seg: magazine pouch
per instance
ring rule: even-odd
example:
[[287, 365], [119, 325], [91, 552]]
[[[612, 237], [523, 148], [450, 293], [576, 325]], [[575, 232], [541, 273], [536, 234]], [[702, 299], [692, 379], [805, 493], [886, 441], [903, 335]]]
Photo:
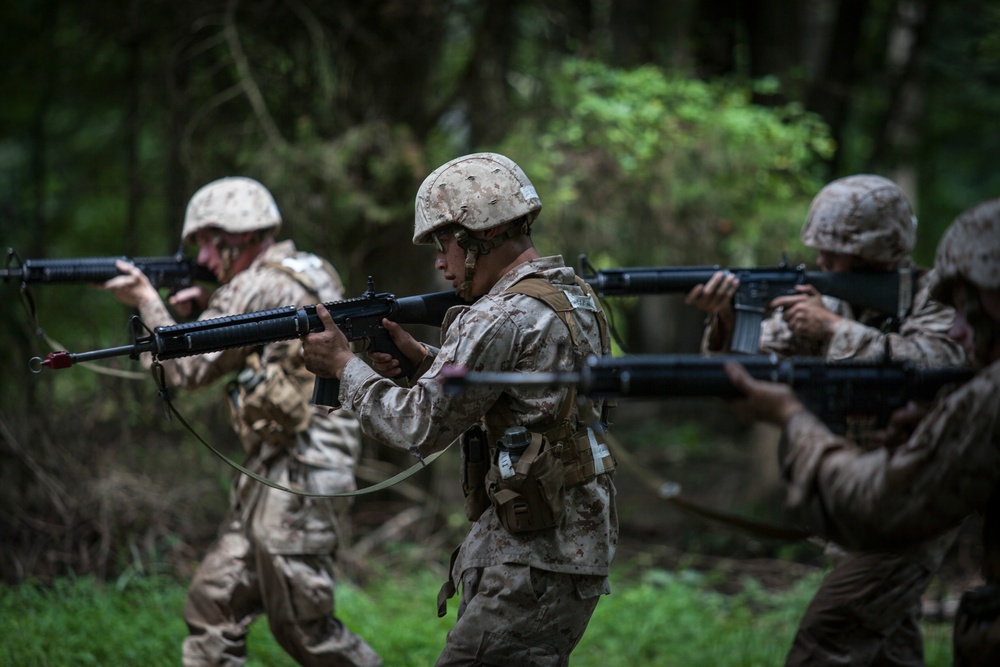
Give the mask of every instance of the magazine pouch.
[[498, 517], [505, 529], [514, 534], [536, 531], [554, 527], [560, 522], [565, 510], [564, 485], [564, 468], [561, 458], [562, 444], [551, 446], [541, 433], [531, 433], [531, 441], [515, 463], [501, 466], [499, 459], [506, 453], [499, 442], [496, 448], [497, 452], [486, 478], [487, 493]]

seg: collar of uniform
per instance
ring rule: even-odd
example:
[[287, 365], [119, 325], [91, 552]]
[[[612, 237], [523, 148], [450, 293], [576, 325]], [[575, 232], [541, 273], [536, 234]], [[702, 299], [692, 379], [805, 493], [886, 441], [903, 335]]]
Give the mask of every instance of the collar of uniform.
[[293, 241], [289, 240], [277, 241], [270, 246], [254, 259], [251, 266], [257, 268], [265, 264], [272, 263], [280, 263], [283, 259], [294, 255], [297, 251]]
[[[547, 275], [545, 276], [554, 282], [572, 282], [572, 271], [566, 267], [561, 255], [536, 258], [518, 265], [502, 276], [487, 294], [491, 296], [499, 295], [516, 283], [529, 276], [544, 274], [556, 271], [556, 276]], [[560, 269], [570, 274], [564, 281], [559, 279], [565, 277], [561, 275]]]

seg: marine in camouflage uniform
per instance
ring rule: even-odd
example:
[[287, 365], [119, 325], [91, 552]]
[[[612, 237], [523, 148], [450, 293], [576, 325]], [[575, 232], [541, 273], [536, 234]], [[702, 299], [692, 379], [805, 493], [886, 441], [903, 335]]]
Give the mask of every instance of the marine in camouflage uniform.
[[971, 381], [942, 396], [931, 407], [912, 405], [895, 413], [890, 424], [888, 446], [871, 450], [832, 433], [783, 386], [753, 380], [738, 367], [729, 369], [731, 380], [749, 396], [736, 407], [744, 418], [767, 421], [783, 427], [789, 445], [782, 458], [788, 481], [788, 503], [820, 534], [857, 549], [893, 549], [931, 539], [953, 528], [972, 512], [982, 512], [984, 544], [983, 575], [987, 584], [964, 595], [955, 619], [954, 649], [956, 667], [983, 667], [1000, 664], [1000, 198], [970, 208], [951, 225], [938, 247], [932, 291], [934, 298], [954, 306], [957, 314], [948, 334], [962, 345], [977, 374]]
[[[246, 637], [252, 620], [263, 612], [278, 643], [301, 665], [369, 666], [382, 664], [376, 653], [334, 616], [334, 559], [340, 536], [339, 518], [347, 501], [298, 496], [272, 488], [241, 474], [234, 483], [228, 515], [213, 546], [200, 565], [189, 590], [184, 616], [190, 631], [182, 649], [185, 666], [242, 665], [246, 659]], [[354, 469], [361, 450], [357, 420], [345, 411], [332, 412], [309, 404], [314, 376], [305, 369], [297, 341], [269, 343], [261, 348], [239, 348], [163, 362], [169, 386], [195, 390], [238, 373], [226, 387], [228, 404], [246, 454], [244, 467], [283, 486], [324, 494], [355, 490]], [[292, 241], [274, 241], [281, 219], [271, 195], [261, 184], [248, 178], [224, 178], [202, 187], [189, 202], [183, 233], [184, 240], [200, 244], [198, 261], [215, 272], [222, 285], [209, 295], [198, 287], [171, 299], [182, 310], [191, 299], [204, 301], [200, 319], [343, 299], [343, 287], [333, 266], [313, 254], [297, 251]], [[138, 307], [144, 323], [151, 328], [175, 324], [164, 303], [134, 267], [125, 267], [128, 274], [107, 283], [121, 299]]]
[[[837, 271], [912, 268], [914, 296], [911, 312], [902, 318], [870, 310], [856, 312], [849, 303], [819, 294], [812, 288], [803, 288], [800, 294], [774, 300], [772, 315], [762, 322], [760, 352], [787, 356], [816, 356], [832, 361], [908, 360], [921, 367], [954, 366], [966, 362], [961, 347], [947, 336], [955, 311], [929, 298], [934, 272], [911, 266], [910, 254], [915, 242], [915, 218], [903, 193], [892, 181], [875, 175], [854, 175], [827, 184], [813, 200], [801, 237], [806, 246], [818, 251], [821, 269]], [[788, 667], [804, 665], [923, 665], [923, 641], [920, 630], [921, 598], [955, 539], [954, 530], [902, 553], [848, 550], [831, 543], [826, 549], [834, 564], [804, 614], [785, 663]], [[710, 352], [725, 346], [731, 331], [722, 314], [717, 313], [704, 338], [703, 350]], [[720, 281], [719, 294], [728, 294], [735, 281]]]
[[[448, 162], [429, 175], [417, 194], [414, 243], [438, 245], [436, 266], [470, 305], [451, 308], [443, 324], [440, 350], [422, 346], [390, 322], [386, 324], [397, 345], [423, 372], [408, 388], [396, 385], [356, 358], [322, 311], [328, 331], [307, 336], [304, 347], [307, 366], [321, 377], [341, 377], [340, 400], [357, 413], [363, 431], [389, 445], [425, 458], [462, 436], [463, 482], [472, 529], [452, 558], [451, 578], [439, 599], [439, 614], [456, 587], [462, 587], [457, 618], [437, 665], [563, 665], [582, 636], [600, 596], [610, 592], [607, 576], [619, 534], [612, 477], [613, 461], [602, 439], [603, 404], [588, 399], [578, 406], [573, 389], [476, 386], [455, 394], [445, 390], [441, 381], [446, 364], [479, 371], [547, 371], [572, 369], [588, 354], [609, 354], [603, 314], [591, 291], [558, 256], [540, 258], [527, 235], [542, 203], [520, 167], [502, 155], [472, 154]], [[501, 440], [508, 427], [525, 426], [533, 440], [515, 467], [519, 476], [528, 469], [521, 505], [503, 483]], [[396, 372], [387, 356], [373, 357], [376, 368], [389, 376]], [[476, 448], [476, 425], [482, 425], [489, 451]], [[479, 457], [490, 463], [488, 474], [477, 474]], [[526, 500], [531, 489], [542, 489], [542, 496]]]

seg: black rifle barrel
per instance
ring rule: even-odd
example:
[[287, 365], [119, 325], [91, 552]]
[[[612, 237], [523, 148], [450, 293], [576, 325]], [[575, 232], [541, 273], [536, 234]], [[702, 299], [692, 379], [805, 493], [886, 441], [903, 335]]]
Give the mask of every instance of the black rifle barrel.
[[0, 269], [0, 278], [6, 282], [17, 281], [28, 284], [43, 283], [102, 283], [121, 274], [114, 263], [118, 260], [134, 263], [148, 278], [154, 286], [179, 287], [188, 285], [195, 281], [217, 282], [215, 275], [205, 267], [181, 255], [172, 256], [128, 258], [124, 256], [64, 259], [27, 259], [17, 265], [10, 264], [14, 254], [9, 254], [7, 267]]
[[460, 369], [447, 369], [444, 384], [457, 392], [466, 385], [487, 384], [506, 386], [556, 386], [575, 385], [581, 394], [596, 398], [635, 397], [640, 398], [737, 397], [741, 394], [729, 381], [723, 364], [728, 361], [741, 363], [754, 379], [785, 383], [797, 390], [810, 391], [851, 390], [871, 396], [880, 392], [903, 394], [912, 399], [931, 399], [942, 386], [966, 381], [972, 377], [973, 371], [964, 367], [917, 368], [908, 362], [827, 361], [820, 358], [801, 358], [783, 359], [773, 355], [726, 355], [706, 356], [690, 354], [670, 355], [629, 355], [621, 357], [589, 357], [579, 372], [465, 372]]
[[802, 267], [737, 268], [728, 270], [718, 266], [700, 266], [696, 267], [640, 267], [596, 270], [581, 277], [602, 296], [616, 296], [675, 293], [686, 293], [699, 284], [705, 284], [718, 271], [726, 270], [740, 280], [741, 285], [750, 287], [748, 292], [769, 300], [784, 293], [792, 293], [794, 285], [805, 284], [814, 286], [820, 293], [840, 299], [861, 307], [871, 308], [893, 315], [902, 316], [910, 308], [909, 282], [910, 278], [909, 269], [891, 271], [842, 273], [807, 271]]
[[734, 398], [741, 395], [729, 381], [723, 364], [729, 360], [742, 364], [754, 379], [785, 383], [797, 390], [827, 390], [831, 388], [861, 387], [867, 395], [878, 391], [906, 393], [911, 399], [931, 399], [942, 385], [969, 380], [974, 373], [971, 369], [959, 367], [931, 368], [918, 368], [908, 362], [827, 361], [819, 358], [801, 358], [783, 359], [773, 355], [724, 355], [708, 356], [680, 354], [676, 355], [642, 355], [613, 358], [590, 357], [580, 373], [580, 392], [595, 397], [631, 396], [636, 397], [709, 397]]

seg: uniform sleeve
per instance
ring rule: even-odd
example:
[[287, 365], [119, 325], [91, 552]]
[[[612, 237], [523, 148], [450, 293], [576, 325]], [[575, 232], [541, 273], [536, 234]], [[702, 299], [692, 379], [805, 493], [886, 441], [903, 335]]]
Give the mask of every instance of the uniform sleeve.
[[848, 547], [863, 549], [899, 548], [935, 536], [958, 524], [965, 516], [983, 507], [1000, 480], [1000, 389], [998, 379], [1000, 364], [995, 364], [968, 383], [938, 402], [904, 445], [892, 450], [883, 448], [867, 451], [847, 440], [831, 433], [815, 416], [807, 412], [797, 414], [786, 427], [787, 448], [781, 460], [783, 473], [788, 483], [788, 503], [815, 531]]
[[511, 370], [517, 362], [518, 333], [512, 321], [503, 314], [472, 309], [464, 314], [449, 327], [445, 340], [429, 368], [412, 387], [401, 387], [391, 380], [382, 377], [358, 358], [352, 359], [345, 368], [341, 381], [341, 400], [345, 408], [352, 410], [358, 418], [364, 432], [393, 448], [409, 451], [420, 458], [445, 448], [458, 436], [481, 418], [497, 400], [504, 388], [500, 386], [469, 386], [455, 393], [445, 391], [440, 372], [445, 363], [479, 371]]
[[[819, 346], [813, 342], [795, 337], [782, 318], [782, 309], [776, 309], [769, 312], [761, 323], [760, 331], [759, 352], [763, 354], [775, 354], [782, 357], [797, 355], [816, 356], [819, 352]], [[723, 332], [717, 316], [711, 314], [707, 319], [701, 343], [701, 354], [723, 353], [731, 350], [732, 338], [732, 331]]]
[[829, 343], [826, 356], [832, 360], [852, 359], [861, 360], [877, 360], [885, 358], [888, 352], [889, 358], [910, 360], [920, 367], [957, 366], [965, 363], [965, 356], [961, 346], [947, 336], [954, 317], [954, 310], [930, 299], [928, 290], [925, 285], [914, 301], [913, 313], [903, 320], [897, 332], [883, 332], [877, 328], [849, 318], [842, 320]]

